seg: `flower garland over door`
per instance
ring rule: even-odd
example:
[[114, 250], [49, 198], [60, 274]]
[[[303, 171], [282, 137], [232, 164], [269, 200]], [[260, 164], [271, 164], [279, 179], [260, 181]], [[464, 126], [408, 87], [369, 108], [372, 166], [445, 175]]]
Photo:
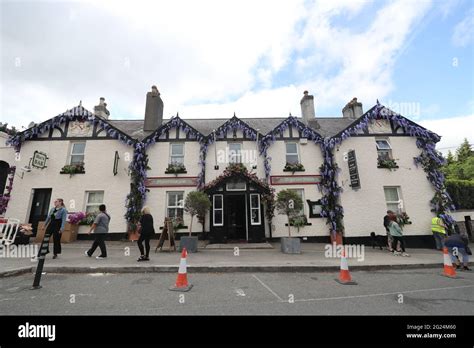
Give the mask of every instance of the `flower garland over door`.
[[16, 169], [16, 166], [12, 166], [8, 169], [8, 173], [7, 184], [5, 187], [5, 192], [3, 192], [0, 196], [0, 215], [4, 214], [6, 212], [7, 208], [9, 202], [11, 197], [11, 193], [13, 186], [14, 177]]

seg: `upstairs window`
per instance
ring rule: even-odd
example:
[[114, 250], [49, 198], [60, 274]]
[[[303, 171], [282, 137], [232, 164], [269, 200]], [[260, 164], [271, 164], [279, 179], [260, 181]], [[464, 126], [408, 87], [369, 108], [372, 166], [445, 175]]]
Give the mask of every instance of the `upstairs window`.
[[377, 139], [376, 142], [376, 146], [377, 150], [378, 158], [379, 161], [392, 159], [392, 152], [391, 154], [392, 149], [389, 142], [387, 140], [383, 139]]
[[286, 142], [286, 163], [291, 164], [296, 164], [300, 163], [299, 160], [298, 147], [297, 143], [292, 142], [288, 142], [287, 144]]
[[170, 158], [169, 163], [172, 164], [184, 164], [184, 144], [182, 143], [174, 143], [170, 144]]
[[70, 160], [69, 164], [72, 165], [84, 164], [85, 147], [86, 143], [84, 142], [74, 142], [76, 143], [72, 143], [70, 156]]
[[241, 155], [242, 148], [242, 144], [240, 143], [231, 143], [228, 145], [229, 151], [229, 163], [242, 163], [242, 153]]

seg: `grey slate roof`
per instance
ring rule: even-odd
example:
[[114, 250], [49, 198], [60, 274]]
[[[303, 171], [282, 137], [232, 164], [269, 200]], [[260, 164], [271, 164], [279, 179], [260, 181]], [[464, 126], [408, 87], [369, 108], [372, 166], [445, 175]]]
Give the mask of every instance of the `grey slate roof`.
[[[322, 118], [318, 117], [315, 119], [321, 128], [317, 128], [316, 122], [311, 121], [309, 126], [324, 137], [329, 137], [334, 135], [341, 131], [351, 124], [354, 120], [338, 117], [330, 117]], [[141, 140], [153, 132], [143, 132], [143, 119], [127, 120], [112, 120], [108, 119], [109, 123], [133, 138]], [[286, 119], [284, 116], [280, 118], [241, 118], [241, 120], [264, 135], [268, 133]], [[202, 134], [206, 136], [210, 134], [216, 129], [225, 123], [229, 119], [220, 119], [215, 118], [211, 119], [182, 119]], [[169, 122], [169, 119], [164, 119], [163, 123]]]

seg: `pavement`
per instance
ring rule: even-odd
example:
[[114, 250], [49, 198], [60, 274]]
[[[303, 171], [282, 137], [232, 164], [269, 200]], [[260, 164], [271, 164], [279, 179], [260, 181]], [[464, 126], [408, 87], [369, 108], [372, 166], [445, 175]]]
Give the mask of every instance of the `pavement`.
[[[244, 244], [240, 245], [232, 245], [230, 249], [214, 248], [206, 248], [206, 244], [200, 240], [200, 247], [197, 253], [189, 253], [187, 259], [187, 265], [189, 273], [240, 272], [334, 272], [339, 270], [340, 264], [340, 257], [325, 257], [325, 244], [319, 243], [302, 243], [302, 254], [282, 254], [279, 243], [271, 243], [263, 249], [255, 249]], [[93, 257], [99, 254], [99, 249], [91, 259], [83, 254], [91, 245], [92, 241], [77, 241], [61, 245], [63, 250], [58, 259], [52, 259], [52, 255], [48, 253], [43, 272], [56, 273], [82, 273], [101, 272], [108, 273], [177, 272], [180, 260], [180, 252], [154, 252], [157, 241], [153, 240], [151, 245], [150, 262], [136, 262], [139, 252], [136, 242], [107, 241], [108, 258], [104, 260], [98, 260]], [[428, 249], [407, 249], [410, 257], [395, 256], [387, 251], [365, 247], [363, 254], [359, 254], [354, 258], [348, 258], [350, 271], [419, 268], [435, 268], [442, 269], [443, 261], [443, 255], [440, 251]], [[37, 262], [27, 258], [2, 257], [0, 261], [0, 277], [4, 277], [34, 272]]]
[[[46, 273], [42, 278], [42, 289], [30, 290], [33, 277], [30, 273], [0, 280], [0, 313], [5, 316], [12, 315], [40, 316], [47, 315], [155, 315], [380, 315], [442, 315], [444, 324], [452, 324], [449, 316], [474, 315], [474, 272], [459, 272], [460, 279], [453, 279], [441, 276], [440, 270], [427, 268], [404, 270], [376, 270], [352, 272], [352, 277], [359, 285], [341, 285], [334, 280], [338, 275], [326, 272], [307, 272], [281, 273], [277, 272], [199, 273], [189, 273], [187, 278], [194, 287], [188, 292], [177, 292], [167, 290], [176, 281], [176, 275], [169, 273], [99, 273], [95, 272], [75, 274], [65, 273]], [[387, 332], [396, 334], [400, 326], [387, 327]], [[298, 326], [299, 334], [308, 334], [306, 328]], [[122, 328], [137, 333], [133, 325]], [[157, 330], [161, 329], [157, 322]]]

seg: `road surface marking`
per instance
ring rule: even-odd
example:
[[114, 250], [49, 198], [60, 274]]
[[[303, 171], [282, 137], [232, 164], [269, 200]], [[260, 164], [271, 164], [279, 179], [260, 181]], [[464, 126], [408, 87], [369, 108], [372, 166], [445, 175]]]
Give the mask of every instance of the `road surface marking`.
[[474, 287], [474, 285], [464, 285], [466, 286], [450, 287], [441, 288], [423, 289], [413, 290], [401, 291], [386, 293], [371, 294], [359, 295], [348, 296], [334, 297], [321, 298], [309, 299], [300, 299], [294, 301], [296, 302], [320, 301], [331, 300], [350, 299], [357, 298], [372, 297], [383, 296], [403, 294], [409, 293], [424, 292], [444, 290], [460, 289], [465, 288], [470, 288]]
[[238, 297], [239, 296], [245, 297], [246, 295], [242, 289], [235, 289], [235, 291]]
[[269, 287], [259, 279], [256, 275], [252, 275], [257, 281], [269, 291], [281, 302], [286, 302], [277, 294]]

